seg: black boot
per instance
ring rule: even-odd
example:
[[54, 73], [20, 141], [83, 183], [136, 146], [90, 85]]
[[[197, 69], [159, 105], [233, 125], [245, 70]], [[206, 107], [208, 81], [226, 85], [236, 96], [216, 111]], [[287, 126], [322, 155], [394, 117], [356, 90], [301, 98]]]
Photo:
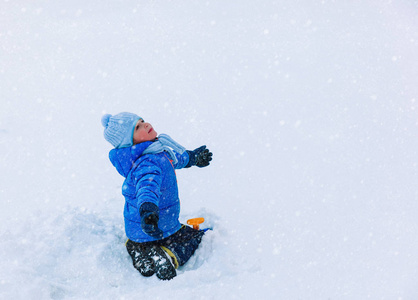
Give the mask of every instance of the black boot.
[[176, 271], [171, 259], [165, 251], [159, 246], [153, 246], [152, 249], [152, 253], [153, 253], [152, 257], [154, 261], [155, 268], [155, 272], [157, 277], [162, 280], [170, 280], [176, 276]]
[[134, 267], [139, 271], [142, 276], [148, 277], [152, 276], [155, 272], [155, 264], [152, 258], [153, 255], [152, 246], [147, 246], [138, 244], [133, 242], [129, 240], [126, 245], [128, 252], [132, 259]]

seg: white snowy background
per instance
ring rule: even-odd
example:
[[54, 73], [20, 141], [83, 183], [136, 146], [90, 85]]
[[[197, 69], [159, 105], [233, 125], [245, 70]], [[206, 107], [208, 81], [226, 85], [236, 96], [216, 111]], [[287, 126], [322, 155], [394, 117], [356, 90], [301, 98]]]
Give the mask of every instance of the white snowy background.
[[[75, 0], [58, 1], [0, 0], [0, 299], [413, 299], [418, 299], [418, 2], [413, 0], [386, 1], [376, 0], [332, 1], [328, 0], [192, 1]], [[133, 267], [124, 246], [122, 180], [107, 158], [111, 145], [104, 140], [100, 118], [105, 113], [115, 114], [124, 111], [135, 112], [151, 123], [159, 133], [167, 133], [189, 149], [205, 144], [214, 152], [214, 159], [210, 167], [177, 171], [182, 207], [181, 222], [191, 217], [203, 216], [214, 231], [208, 233], [196, 254], [173, 281], [166, 282], [142, 277]]]

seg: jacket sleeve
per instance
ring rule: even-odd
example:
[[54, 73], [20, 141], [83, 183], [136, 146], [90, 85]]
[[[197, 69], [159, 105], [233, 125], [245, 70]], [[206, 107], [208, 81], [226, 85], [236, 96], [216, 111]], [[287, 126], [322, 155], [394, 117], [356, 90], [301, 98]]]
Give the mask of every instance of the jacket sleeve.
[[161, 193], [160, 189], [162, 181], [162, 171], [157, 162], [150, 160], [143, 160], [135, 170], [132, 175], [136, 183], [136, 193], [137, 207], [140, 208], [143, 203], [148, 202], [153, 203], [158, 206]]
[[180, 154], [175, 151], [173, 151], [175, 154], [178, 161], [177, 164], [174, 164], [174, 168], [176, 169], [180, 169], [185, 167], [188, 164], [189, 160], [189, 156], [186, 150], [183, 154]]

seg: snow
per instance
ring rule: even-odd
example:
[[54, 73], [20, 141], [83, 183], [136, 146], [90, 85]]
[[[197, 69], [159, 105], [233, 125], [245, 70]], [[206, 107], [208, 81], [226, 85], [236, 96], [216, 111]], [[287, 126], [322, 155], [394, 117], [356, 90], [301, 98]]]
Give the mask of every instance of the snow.
[[[418, 123], [418, 6], [416, 1], [307, 1], [301, 0], [267, 1], [97, 1], [35, 1], [19, 0], [0, 2], [0, 166], [0, 299], [251, 299], [418, 299]], [[167, 282], [141, 277], [133, 267], [124, 246], [122, 180], [107, 158], [111, 146], [103, 139], [102, 114], [133, 111], [151, 123], [159, 133], [166, 133], [191, 150], [205, 143], [215, 155], [210, 167], [177, 171], [182, 206], [181, 221], [202, 216], [213, 230], [208, 232], [196, 254], [174, 280]]]

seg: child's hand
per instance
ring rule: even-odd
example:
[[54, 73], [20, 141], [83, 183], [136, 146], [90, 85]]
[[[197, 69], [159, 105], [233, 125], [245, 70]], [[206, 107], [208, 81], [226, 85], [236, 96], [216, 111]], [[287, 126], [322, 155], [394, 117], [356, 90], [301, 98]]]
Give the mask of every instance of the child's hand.
[[145, 233], [155, 238], [162, 238], [163, 234], [162, 230], [158, 228], [158, 224], [159, 218], [158, 213], [147, 213], [145, 217], [141, 219], [141, 226]]
[[207, 167], [212, 159], [212, 155], [213, 155], [207, 148], [206, 150], [206, 145], [204, 145], [192, 151], [186, 150], [189, 155], [189, 162], [186, 166], [186, 168], [195, 165], [199, 167]]
[[162, 230], [158, 228], [159, 214], [159, 210], [158, 208], [155, 204], [147, 202], [141, 205], [140, 210], [141, 222], [141, 226], [144, 232], [149, 235], [155, 238], [159, 239], [163, 238], [163, 232]]

